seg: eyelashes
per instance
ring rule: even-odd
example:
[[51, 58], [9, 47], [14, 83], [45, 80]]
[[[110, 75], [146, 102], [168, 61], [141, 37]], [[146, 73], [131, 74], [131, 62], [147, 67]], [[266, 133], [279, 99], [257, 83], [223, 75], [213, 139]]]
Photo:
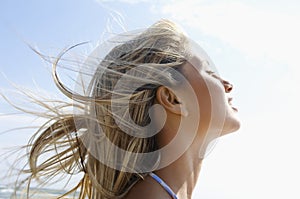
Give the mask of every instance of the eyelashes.
[[211, 70], [206, 70], [207, 71], [205, 72], [211, 76], [216, 79], [221, 80], [221, 79], [217, 74], [217, 73]]
[[206, 72], [210, 75], [215, 75], [215, 72], [210, 70], [206, 70]]

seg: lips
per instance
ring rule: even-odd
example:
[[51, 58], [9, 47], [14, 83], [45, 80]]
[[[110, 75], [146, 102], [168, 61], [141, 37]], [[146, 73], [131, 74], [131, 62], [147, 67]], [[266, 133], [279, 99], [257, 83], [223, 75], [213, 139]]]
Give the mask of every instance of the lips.
[[231, 106], [232, 109], [236, 112], [238, 112], [238, 109], [236, 108]]
[[231, 107], [233, 110], [237, 112], [238, 110], [238, 109], [232, 106], [232, 102], [233, 98], [231, 97], [228, 98], [228, 103]]
[[228, 99], [228, 104], [231, 106], [233, 104], [231, 103], [233, 99], [234, 98], [230, 97]]

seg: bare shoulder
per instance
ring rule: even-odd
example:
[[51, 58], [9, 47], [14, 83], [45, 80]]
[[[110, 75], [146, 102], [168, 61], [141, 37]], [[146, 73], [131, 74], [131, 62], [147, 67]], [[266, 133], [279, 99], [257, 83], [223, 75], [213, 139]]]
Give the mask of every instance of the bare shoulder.
[[170, 199], [170, 197], [160, 185], [150, 177], [148, 175], [144, 180], [140, 180], [136, 185], [134, 185], [128, 193], [123, 199]]

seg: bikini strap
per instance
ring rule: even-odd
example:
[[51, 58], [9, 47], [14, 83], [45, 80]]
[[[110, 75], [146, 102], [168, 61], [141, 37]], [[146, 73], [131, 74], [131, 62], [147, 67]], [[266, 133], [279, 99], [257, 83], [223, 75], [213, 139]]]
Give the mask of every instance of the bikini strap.
[[155, 174], [151, 172], [151, 173], [148, 174], [163, 187], [173, 199], [178, 199], [176, 195], [170, 187], [159, 177]]

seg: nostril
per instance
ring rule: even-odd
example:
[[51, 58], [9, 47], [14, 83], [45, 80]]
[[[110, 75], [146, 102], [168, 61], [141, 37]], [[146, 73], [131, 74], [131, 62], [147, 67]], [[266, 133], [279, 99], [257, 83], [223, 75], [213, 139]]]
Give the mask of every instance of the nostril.
[[226, 94], [227, 93], [228, 93], [232, 91], [233, 87], [233, 85], [227, 81], [223, 80], [223, 82], [222, 82], [224, 86]]
[[233, 88], [231, 84], [229, 85], [231, 86], [226, 88], [226, 92], [231, 92]]

